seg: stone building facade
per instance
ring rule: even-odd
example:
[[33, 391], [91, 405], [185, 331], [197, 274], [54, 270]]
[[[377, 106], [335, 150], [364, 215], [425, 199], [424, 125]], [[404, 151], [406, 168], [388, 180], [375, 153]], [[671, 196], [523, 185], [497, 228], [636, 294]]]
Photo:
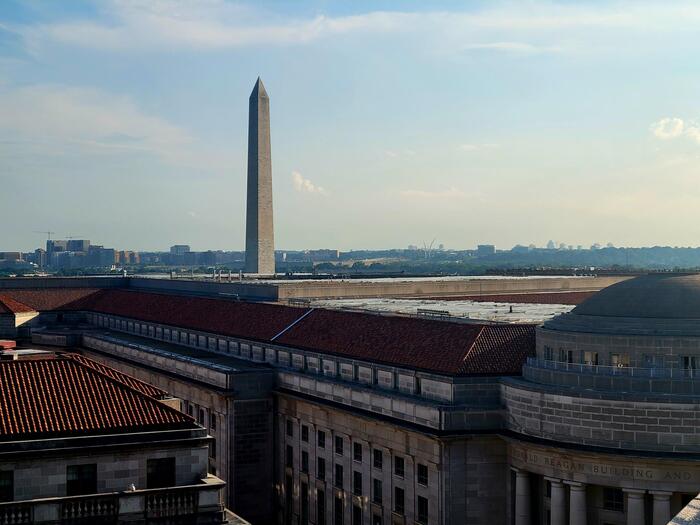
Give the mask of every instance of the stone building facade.
[[[183, 400], [182, 409], [206, 420], [215, 413], [217, 449], [208, 461], [229, 484], [228, 503], [237, 512], [254, 491], [258, 524], [270, 519], [281, 524], [434, 524], [663, 525], [700, 491], [700, 449], [694, 327], [700, 317], [700, 276], [645, 276], [607, 288], [572, 311], [540, 326], [490, 325], [244, 303], [213, 299], [112, 290], [83, 306], [82, 349], [87, 355], [171, 392]], [[254, 487], [244, 485], [255, 471], [262, 483]]]

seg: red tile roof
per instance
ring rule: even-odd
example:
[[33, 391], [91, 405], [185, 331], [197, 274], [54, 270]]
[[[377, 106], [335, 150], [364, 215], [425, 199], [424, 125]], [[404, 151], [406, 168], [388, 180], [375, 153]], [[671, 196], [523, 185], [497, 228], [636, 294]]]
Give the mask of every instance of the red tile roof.
[[30, 288], [25, 289], [14, 289], [1, 291], [0, 295], [21, 303], [33, 310], [40, 311], [63, 310], [79, 310], [84, 309], [90, 304], [91, 300], [104, 293], [104, 290], [92, 288], [42, 288], [38, 289]]
[[535, 355], [535, 330], [533, 325], [485, 325], [478, 337], [465, 356], [459, 371], [459, 375], [519, 375], [527, 357]]
[[275, 343], [316, 351], [326, 352], [350, 358], [377, 361], [398, 366], [407, 366], [442, 373], [458, 375], [511, 374], [518, 373], [527, 355], [534, 355], [534, 325], [492, 325], [463, 323], [316, 309], [277, 339]]
[[38, 438], [48, 434], [52, 437], [161, 430], [193, 427], [193, 422], [191, 418], [105, 375], [73, 358], [57, 358], [42, 360], [21, 360], [0, 362], [0, 441]]
[[[223, 299], [153, 293], [118, 289], [95, 290], [91, 289], [65, 289], [62, 295], [58, 290], [10, 290], [5, 292], [32, 301], [28, 304], [85, 310], [250, 340], [264, 341], [321, 352], [450, 374], [517, 374], [526, 356], [534, 352], [534, 326], [474, 324], [318, 309], [297, 308], [273, 304], [239, 302]], [[41, 293], [48, 293], [42, 300]]]
[[239, 302], [223, 299], [219, 299], [161, 294], [122, 290], [106, 290], [106, 293], [97, 298], [91, 307], [93, 311], [209, 332], [230, 336], [234, 336], [263, 341], [269, 340], [283, 330], [308, 310], [272, 304]]
[[30, 312], [34, 311], [34, 309], [25, 304], [18, 301], [11, 296], [6, 294], [0, 294], [0, 314], [12, 314], [19, 313]]
[[117, 381], [154, 399], [162, 399], [168, 396], [167, 392], [154, 386], [137, 379], [79, 354], [69, 353], [64, 356], [76, 360], [82, 364], [91, 368]]

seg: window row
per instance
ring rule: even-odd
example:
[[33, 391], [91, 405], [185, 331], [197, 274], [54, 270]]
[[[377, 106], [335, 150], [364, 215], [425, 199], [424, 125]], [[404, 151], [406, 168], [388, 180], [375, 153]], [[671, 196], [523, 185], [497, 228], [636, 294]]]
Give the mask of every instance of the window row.
[[[418, 484], [427, 486], [429, 480], [428, 467], [426, 464], [416, 463], [416, 480]], [[393, 472], [395, 476], [402, 478], [405, 476], [405, 461], [403, 456], [393, 455]], [[382, 450], [378, 449], [372, 449], [372, 467], [378, 470], [383, 470], [384, 464], [384, 454]], [[361, 443], [353, 442], [353, 460], [362, 464], [364, 457], [364, 448]], [[336, 455], [340, 456], [344, 456], [344, 438], [341, 436], [335, 436], [334, 443], [334, 450]], [[293, 457], [294, 447], [287, 444], [286, 453], [286, 465], [293, 468]], [[308, 452], [305, 450], [301, 450], [301, 470], [308, 473]], [[325, 448], [325, 431], [317, 430], [317, 446], [322, 449]], [[288, 436], [293, 437], [294, 426], [291, 420], [287, 420], [286, 431]], [[308, 425], [302, 425], [302, 441], [308, 442]], [[320, 457], [316, 459], [318, 465], [324, 465], [323, 471], [325, 472], [325, 459]], [[325, 479], [325, 473], [322, 478], [319, 474], [319, 479]], [[319, 466], [319, 473], [322, 468]]]
[[451, 384], [428, 379], [429, 385], [423, 393], [421, 378], [414, 375], [382, 369], [369, 365], [346, 363], [311, 355], [255, 345], [158, 325], [95, 314], [88, 314], [88, 320], [94, 324], [104, 327], [175, 343], [238, 356], [256, 361], [262, 361], [311, 373], [377, 386], [381, 388], [432, 398], [451, 400]]
[[[576, 351], [571, 349], [559, 348], [556, 352], [552, 347], [544, 345], [544, 359], [548, 361], [556, 361], [573, 364], [581, 364], [593, 366], [603, 365], [617, 367], [629, 367], [631, 364], [630, 354], [618, 352], [609, 352], [607, 362], [602, 362], [599, 357], [599, 352], [586, 350]], [[665, 363], [665, 356], [654, 354], [644, 354], [641, 361], [637, 366], [644, 368], [671, 368], [670, 363]], [[678, 362], [678, 367], [683, 370], [697, 370], [700, 364], [700, 357], [692, 355], [680, 355]]]
[[[88, 464], [70, 465], [66, 466], [66, 489], [65, 496], [72, 496], [96, 494], [98, 490], [97, 463]], [[147, 473], [146, 488], [157, 488], [172, 487], [176, 485], [176, 467], [175, 458], [147, 459]], [[0, 502], [10, 502], [14, 500], [16, 483], [15, 470], [1, 470], [0, 475]]]
[[[316, 460], [316, 478], [319, 480], [326, 480], [327, 476], [327, 464], [325, 458], [319, 457]], [[340, 464], [335, 464], [334, 477], [334, 486], [340, 489], [344, 489], [344, 466]], [[428, 487], [428, 469], [426, 465], [417, 464], [417, 484]], [[353, 494], [362, 495], [362, 473], [358, 471], [353, 471]], [[301, 472], [309, 474], [309, 456], [307, 451], [301, 450], [300, 467]], [[285, 465], [289, 468], [293, 469], [294, 465], [294, 448], [288, 445], [286, 449]], [[395, 458], [401, 461], [395, 461], [395, 470], [394, 472], [397, 477], [403, 478], [403, 458]], [[381, 480], [374, 479], [373, 483], [376, 489], [376, 483], [379, 482], [381, 487]]]
[[[309, 486], [307, 482], [302, 481], [300, 485], [300, 525], [309, 525]], [[416, 499], [416, 513], [415, 522], [421, 525], [429, 525], [429, 500], [419, 495]], [[326, 525], [326, 491], [319, 488], [316, 492], [316, 525]], [[333, 525], [344, 525], [345, 515], [345, 502], [341, 493], [333, 497]], [[286, 489], [285, 522], [291, 524], [293, 520], [293, 507], [291, 495], [293, 491], [292, 476], [286, 476], [285, 485]], [[405, 491], [401, 488], [395, 487], [393, 495], [393, 504], [390, 509], [396, 514], [404, 515], [406, 511]], [[352, 504], [352, 525], [363, 525], [363, 508], [356, 504]], [[381, 481], [374, 479], [374, 494], [380, 494], [378, 498], [373, 494], [372, 501], [378, 505], [382, 505]], [[383, 521], [382, 515], [372, 512], [372, 525], [382, 525]]]

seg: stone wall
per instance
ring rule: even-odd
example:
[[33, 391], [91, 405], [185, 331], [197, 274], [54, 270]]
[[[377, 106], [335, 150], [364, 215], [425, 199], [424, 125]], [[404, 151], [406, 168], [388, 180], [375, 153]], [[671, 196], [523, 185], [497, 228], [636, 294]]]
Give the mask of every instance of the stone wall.
[[206, 477], [208, 446], [190, 447], [168, 447], [159, 442], [156, 448], [148, 446], [133, 450], [122, 450], [116, 453], [77, 452], [60, 457], [38, 457], [32, 460], [9, 461], [0, 458], [0, 470], [14, 470], [15, 500], [24, 500], [66, 496], [66, 480], [68, 465], [97, 464], [97, 491], [101, 493], [127, 490], [132, 483], [139, 489], [147, 488], [147, 460], [168, 457], [176, 457], [176, 484], [181, 485], [197, 484]]
[[575, 395], [567, 389], [538, 385], [514, 378], [503, 380], [502, 391], [507, 413], [507, 428], [515, 432], [556, 441], [586, 445], [592, 445], [630, 450], [643, 450], [671, 452], [700, 452], [700, 401], [668, 396], [654, 400], [636, 399], [634, 395], [623, 393], [588, 394]]

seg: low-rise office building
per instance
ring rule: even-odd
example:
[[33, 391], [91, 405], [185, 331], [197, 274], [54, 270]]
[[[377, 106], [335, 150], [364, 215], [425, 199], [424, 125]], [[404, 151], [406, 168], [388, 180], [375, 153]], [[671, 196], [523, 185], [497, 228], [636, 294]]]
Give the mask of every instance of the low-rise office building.
[[10, 351], [9, 358], [0, 360], [0, 523], [13, 525], [94, 523], [99, 522], [118, 524], [178, 523], [217, 524], [228, 523], [222, 502], [223, 481], [207, 473], [207, 458], [210, 439], [205, 429], [170, 405], [165, 392], [83, 357]]

